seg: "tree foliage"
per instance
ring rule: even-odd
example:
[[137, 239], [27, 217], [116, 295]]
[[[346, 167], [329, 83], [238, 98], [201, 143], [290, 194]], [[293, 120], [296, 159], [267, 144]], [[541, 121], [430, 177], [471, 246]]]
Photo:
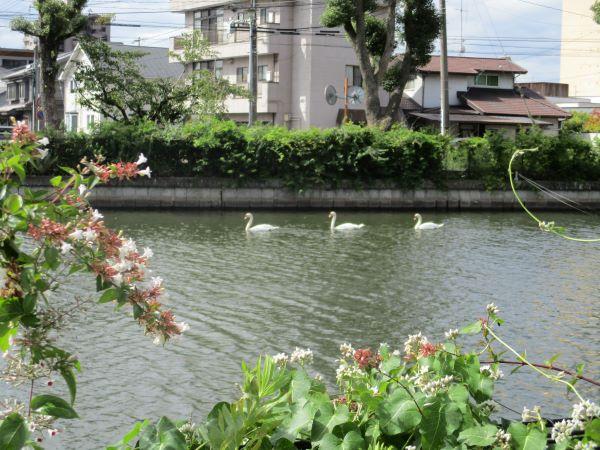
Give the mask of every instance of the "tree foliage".
[[[321, 18], [323, 25], [329, 27], [343, 27], [356, 53], [364, 82], [367, 120], [370, 125], [381, 125], [389, 129], [393, 120], [400, 118], [400, 105], [405, 85], [419, 66], [427, 63], [434, 48], [434, 42], [439, 33], [440, 21], [432, 0], [386, 0], [381, 4], [373, 0], [328, 0], [325, 11]], [[386, 108], [381, 109], [380, 86], [390, 94], [390, 99]], [[396, 54], [399, 49], [403, 49], [402, 55]]]
[[596, 1], [592, 7], [592, 10], [594, 14], [594, 18], [597, 23], [600, 24], [600, 0], [596, 0]]
[[[177, 79], [169, 78], [148, 79], [142, 75], [143, 52], [117, 50], [100, 41], [89, 39], [81, 42], [81, 46], [91, 63], [83, 62], [79, 63], [74, 77], [77, 84], [78, 100], [81, 105], [98, 112], [109, 118], [128, 122], [145, 118], [161, 124], [179, 122], [193, 116], [204, 116], [219, 115], [225, 112], [224, 102], [228, 96], [243, 93], [238, 87], [232, 85], [226, 80], [217, 77], [210, 71], [194, 71]], [[198, 55], [209, 55], [210, 49], [202, 43], [194, 47], [190, 45], [189, 52]]]
[[29, 20], [23, 17], [17, 17], [11, 23], [12, 29], [37, 38], [38, 40], [41, 75], [41, 99], [45, 116], [46, 124], [57, 127], [62, 119], [58, 114], [55, 97], [56, 91], [56, 83], [59, 72], [59, 67], [57, 60], [60, 46], [64, 40], [77, 34], [84, 29], [89, 18], [81, 13], [88, 0], [36, 0], [33, 4], [38, 13], [38, 18], [34, 20]]

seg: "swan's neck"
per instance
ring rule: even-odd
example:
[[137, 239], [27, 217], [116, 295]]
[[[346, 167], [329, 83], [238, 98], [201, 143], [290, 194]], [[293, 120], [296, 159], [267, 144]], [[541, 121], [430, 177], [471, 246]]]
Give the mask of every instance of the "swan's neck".
[[421, 226], [422, 222], [422, 217], [418, 216], [417, 219], [417, 225], [416, 223], [415, 228], [419, 228]]
[[330, 229], [333, 230], [335, 229], [336, 215], [333, 215], [331, 221]]
[[252, 225], [253, 221], [253, 216], [250, 216], [246, 225], [245, 230], [248, 231], [249, 231]]

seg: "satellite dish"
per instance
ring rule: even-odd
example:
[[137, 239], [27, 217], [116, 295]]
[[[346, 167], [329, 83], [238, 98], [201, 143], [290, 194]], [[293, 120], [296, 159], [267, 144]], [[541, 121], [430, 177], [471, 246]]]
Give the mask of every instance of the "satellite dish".
[[351, 104], [361, 104], [364, 100], [365, 94], [364, 90], [360, 87], [356, 86], [353, 86], [349, 88], [348, 93], [348, 100], [349, 100]]
[[325, 99], [328, 104], [334, 106], [338, 99], [337, 92], [334, 86], [330, 85], [328, 85], [325, 90]]

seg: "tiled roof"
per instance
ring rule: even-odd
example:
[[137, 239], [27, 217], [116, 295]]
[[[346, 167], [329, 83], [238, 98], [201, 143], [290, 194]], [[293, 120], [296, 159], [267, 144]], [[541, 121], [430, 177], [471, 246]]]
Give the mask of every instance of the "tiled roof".
[[140, 67], [142, 76], [149, 79], [158, 78], [176, 78], [182, 75], [184, 71], [184, 66], [180, 63], [169, 63], [169, 49], [161, 47], [153, 47], [125, 45], [120, 43], [108, 42], [107, 44], [114, 50], [125, 52], [139, 52], [145, 55], [137, 61]]
[[[450, 113], [450, 122], [492, 124], [501, 125], [499, 124], [512, 125], [531, 125], [532, 123], [541, 126], [550, 125], [550, 123], [521, 116], [499, 116], [489, 115], [467, 114], [456, 114]], [[427, 113], [411, 112], [409, 115], [434, 122], [440, 122], [440, 113]]]
[[470, 88], [467, 92], [458, 94], [466, 103], [470, 107], [482, 114], [491, 115], [529, 116], [538, 117], [569, 117], [570, 114], [556, 105], [550, 102], [544, 97], [528, 89], [524, 88], [520, 89], [521, 94], [514, 90], [504, 89]]
[[[516, 64], [509, 58], [484, 58], [462, 57], [456, 57], [450, 56], [448, 59], [448, 73], [453, 74], [474, 75], [483, 72], [501, 72], [522, 74], [526, 74], [527, 70]], [[440, 56], [432, 56], [430, 62], [418, 69], [420, 72], [433, 73], [440, 73]]]

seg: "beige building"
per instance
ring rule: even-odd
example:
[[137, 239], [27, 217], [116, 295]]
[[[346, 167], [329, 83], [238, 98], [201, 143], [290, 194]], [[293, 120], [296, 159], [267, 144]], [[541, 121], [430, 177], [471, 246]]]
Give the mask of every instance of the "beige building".
[[[320, 35], [320, 18], [326, 3], [320, 0], [280, 1], [261, 0], [257, 11], [258, 35], [258, 96], [257, 100], [258, 120], [291, 128], [324, 127], [333, 127], [339, 122], [343, 105], [341, 100], [331, 107], [325, 100], [324, 90], [329, 85], [334, 85], [340, 96], [343, 91], [344, 79], [348, 77], [351, 85], [361, 86], [362, 82], [354, 52], [341, 31], [335, 35]], [[242, 24], [248, 20], [248, 2], [216, 0], [171, 0], [171, 10], [184, 13], [187, 32], [198, 30], [210, 40], [217, 55], [216, 59], [203, 61], [193, 64], [198, 69], [208, 69], [236, 84], [248, 85], [249, 31], [232, 29], [231, 24]], [[227, 101], [227, 107], [231, 118], [240, 122], [246, 122], [249, 107], [247, 99], [233, 98]], [[172, 51], [181, 50], [179, 38], [173, 38], [171, 44]]]
[[569, 84], [569, 95], [578, 97], [587, 96], [600, 96], [600, 26], [594, 21], [591, 9], [594, 0], [563, 0], [562, 35], [560, 71], [560, 83]]

